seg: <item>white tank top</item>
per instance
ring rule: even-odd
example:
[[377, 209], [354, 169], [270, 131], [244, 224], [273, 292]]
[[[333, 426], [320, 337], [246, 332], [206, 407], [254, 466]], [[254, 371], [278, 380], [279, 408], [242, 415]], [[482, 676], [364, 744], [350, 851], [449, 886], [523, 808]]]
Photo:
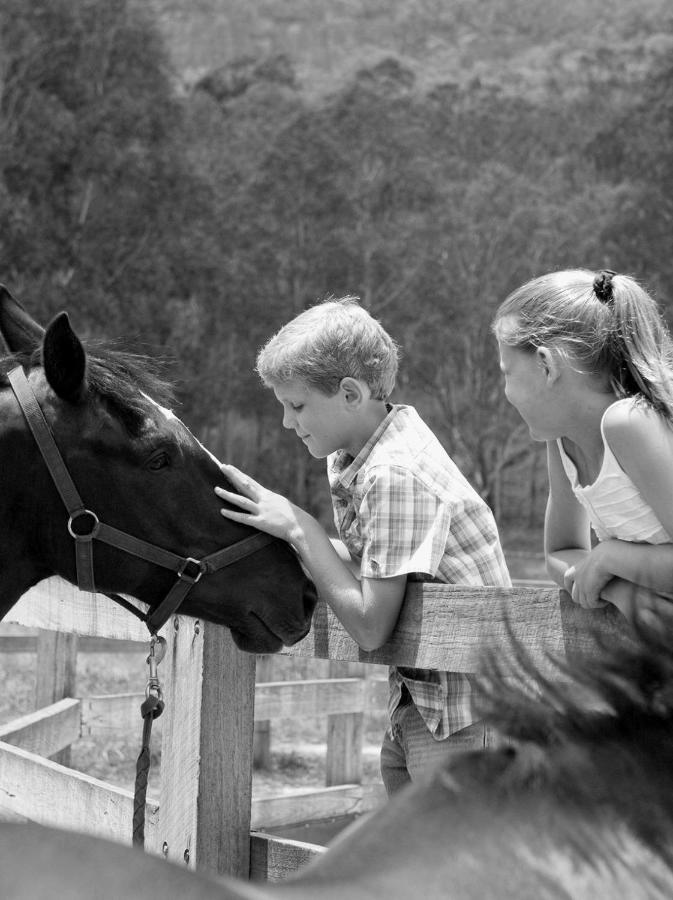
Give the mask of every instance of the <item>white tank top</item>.
[[[593, 528], [599, 540], [616, 539], [633, 542], [656, 544], [671, 542], [671, 538], [665, 531], [652, 509], [643, 498], [629, 476], [623, 471], [605, 439], [604, 425], [606, 411], [601, 420], [601, 432], [604, 450], [603, 462], [598, 476], [592, 484], [583, 487], [579, 483], [576, 467], [564, 450], [561, 439], [557, 440], [560, 456], [573, 491], [581, 505], [586, 509]], [[630, 397], [617, 400], [610, 408], [618, 403], [633, 404], [636, 398]]]

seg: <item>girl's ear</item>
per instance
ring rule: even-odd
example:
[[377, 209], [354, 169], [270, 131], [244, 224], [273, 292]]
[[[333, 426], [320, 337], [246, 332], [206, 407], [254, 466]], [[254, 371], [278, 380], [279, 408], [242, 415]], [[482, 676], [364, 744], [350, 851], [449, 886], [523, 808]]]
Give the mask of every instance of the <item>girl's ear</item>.
[[366, 386], [357, 379], [350, 377], [344, 377], [340, 383], [339, 390], [348, 406], [354, 407], [360, 404], [366, 397]]
[[557, 353], [551, 348], [545, 346], [541, 346], [536, 349], [536, 357], [540, 366], [550, 383], [555, 382], [561, 373], [561, 362]]

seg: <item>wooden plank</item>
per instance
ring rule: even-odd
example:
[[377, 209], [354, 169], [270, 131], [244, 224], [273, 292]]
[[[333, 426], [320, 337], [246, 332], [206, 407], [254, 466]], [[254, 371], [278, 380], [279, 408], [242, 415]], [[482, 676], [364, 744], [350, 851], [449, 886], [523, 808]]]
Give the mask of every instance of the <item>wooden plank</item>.
[[[37, 639], [36, 710], [43, 708], [66, 697], [73, 697], [76, 689], [77, 654], [78, 642], [77, 635], [39, 629]], [[54, 754], [55, 760], [63, 765], [69, 765], [71, 757], [70, 748], [66, 747]]]
[[15, 635], [0, 635], [0, 653], [35, 653], [37, 649], [37, 635], [23, 635], [17, 634]]
[[[356, 709], [347, 711], [329, 711], [327, 725], [327, 741], [325, 782], [327, 786], [354, 783], [361, 783], [363, 767], [362, 752], [364, 740], [364, 700], [365, 680], [360, 678], [359, 682], [363, 693], [362, 701]], [[354, 666], [360, 668], [362, 664], [345, 663], [338, 661], [330, 661], [330, 675], [335, 676], [346, 666]]]
[[[255, 699], [255, 713], [253, 747], [253, 768], [270, 769], [272, 760], [271, 753], [271, 721], [258, 713], [259, 691], [256, 686]], [[274, 658], [271, 654], [259, 654], [256, 659], [256, 678], [257, 686], [261, 682], [273, 682]]]
[[37, 665], [36, 708], [40, 709], [67, 696], [71, 697], [75, 694], [77, 647], [77, 635], [51, 631], [40, 629], [37, 638]]
[[333, 715], [328, 716], [327, 731], [327, 743], [325, 769], [325, 784], [329, 786], [362, 782], [363, 764], [362, 752], [364, 737], [363, 712]]
[[69, 746], [80, 737], [80, 701], [73, 698], [66, 698], [54, 704], [21, 717], [0, 727], [0, 741], [4, 742], [44, 757], [48, 757]]
[[228, 629], [178, 615], [167, 633], [170, 649], [168, 676], [164, 681], [166, 704], [162, 734], [162, 775], [160, 805], [160, 823], [154, 847], [158, 850], [164, 848], [169, 859], [216, 874], [227, 874], [247, 877], [249, 869], [249, 848], [255, 672], [255, 656], [236, 649]]
[[366, 705], [365, 692], [365, 684], [363, 679], [344, 678], [346, 679], [315, 679], [304, 681], [288, 681], [269, 683], [258, 683], [255, 692], [255, 720], [273, 719], [317, 716], [362, 711]]
[[[147, 655], [147, 642], [80, 636], [78, 640], [78, 653], [138, 653]], [[0, 653], [13, 653], [36, 652], [38, 641], [36, 633], [15, 634], [0, 634]]]
[[366, 785], [353, 784], [322, 788], [297, 790], [291, 794], [272, 797], [256, 798], [252, 800], [251, 828], [256, 831], [320, 819], [363, 814], [379, 807], [385, 802], [386, 797], [383, 785], [378, 783]]
[[[132, 841], [133, 793], [74, 771], [19, 748], [0, 742], [0, 819], [6, 813], [8, 818], [20, 816], [36, 823], [88, 833], [127, 844]], [[156, 801], [148, 800], [146, 807], [146, 832], [149, 837], [156, 830], [158, 807]]]
[[250, 866], [250, 880], [276, 882], [281, 881], [294, 874], [307, 863], [325, 851], [326, 848], [319, 845], [288, 839], [260, 832], [252, 832], [251, 837]]
[[[380, 706], [387, 694], [387, 681], [348, 678], [344, 679], [319, 679], [304, 681], [291, 681], [264, 683], [257, 683], [255, 690], [254, 724], [282, 718], [300, 718], [362, 711], [371, 705]], [[97, 695], [81, 699], [81, 736], [88, 736], [132, 729], [141, 726], [140, 707], [145, 694], [129, 693], [110, 695]]]
[[513, 660], [512, 638], [529, 653], [534, 664], [545, 674], [554, 674], [547, 656], [562, 658], [567, 654], [594, 652], [595, 642], [590, 635], [595, 628], [607, 637], [617, 637], [626, 627], [626, 621], [612, 605], [588, 611], [561, 596], [558, 588], [525, 588], [469, 587], [461, 585], [414, 583], [409, 585], [405, 601], [393, 637], [382, 647], [374, 651], [364, 651], [353, 641], [324, 602], [318, 604], [310, 633], [303, 641], [283, 651], [287, 655], [349, 660], [471, 673], [478, 671], [485, 651], [495, 651], [502, 660]]
[[140, 708], [145, 698], [145, 693], [122, 693], [124, 694], [96, 695], [81, 699], [81, 736], [85, 737], [108, 734], [113, 731], [118, 732], [124, 731], [134, 733], [137, 729], [139, 745], [143, 724]]
[[[29, 628], [41, 628], [65, 633], [146, 642], [149, 634], [144, 623], [103, 594], [97, 593], [80, 592], [77, 587], [57, 576], [53, 576], [42, 581], [26, 592], [8, 612], [4, 621], [8, 624], [17, 624]], [[139, 607], [144, 608], [146, 604], [138, 603]]]

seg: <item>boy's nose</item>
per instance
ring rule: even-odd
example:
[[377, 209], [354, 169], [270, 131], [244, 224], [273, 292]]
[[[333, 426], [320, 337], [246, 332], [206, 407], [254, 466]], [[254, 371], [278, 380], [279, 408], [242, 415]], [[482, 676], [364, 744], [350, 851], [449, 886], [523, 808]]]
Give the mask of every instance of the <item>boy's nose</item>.
[[295, 418], [289, 411], [285, 411], [283, 415], [283, 419], [282, 421], [283, 427], [289, 430], [294, 428], [294, 424]]

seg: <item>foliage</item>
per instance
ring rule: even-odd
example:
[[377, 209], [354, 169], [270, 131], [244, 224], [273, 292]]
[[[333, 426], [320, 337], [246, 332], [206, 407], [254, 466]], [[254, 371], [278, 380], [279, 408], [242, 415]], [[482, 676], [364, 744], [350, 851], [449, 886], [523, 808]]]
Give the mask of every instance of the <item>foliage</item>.
[[180, 107], [175, 98], [161, 41], [154, 27], [126, 0], [103, 3], [92, 0], [36, 0], [29, 5], [16, 0], [0, 0], [3, 70], [0, 110], [2, 209], [0, 215], [0, 253], [4, 279], [27, 298], [40, 316], [67, 305], [89, 329], [132, 340], [138, 336], [163, 344], [170, 332], [173, 306], [212, 282], [212, 268], [207, 255], [208, 193], [187, 168]]
[[[669, 235], [672, 214], [670, 64], [663, 62], [673, 41], [673, 22], [660, 0], [644, 4], [575, 0], [554, 11], [541, 0], [439, 3], [408, 0], [383, 27], [389, 4], [319, 4], [325, 23], [346, 25], [358, 6], [363, 42], [382, 26], [395, 49], [363, 65], [357, 52], [339, 80], [326, 70], [308, 87], [306, 53], [277, 41], [270, 52], [257, 51], [250, 41], [180, 91], [155, 21], [131, 0], [0, 0], [0, 258], [3, 277], [41, 316], [67, 305], [90, 330], [137, 344], [141, 337], [175, 358], [185, 416], [215, 452], [257, 475], [329, 521], [323, 465], [309, 459], [280, 426], [274, 402], [252, 372], [256, 350], [285, 320], [324, 296], [355, 293], [404, 348], [397, 400], [416, 404], [469, 478], [494, 507], [501, 523], [540, 519], [545, 490], [540, 451], [504, 400], [490, 323], [495, 307], [516, 284], [541, 271], [579, 264], [634, 272], [654, 287], [665, 303], [673, 275]], [[235, 35], [259, 17], [281, 15], [274, 3], [251, 8], [226, 5]], [[285, 14], [307, 29], [308, 7], [289, 2]], [[198, 3], [218, 27], [220, 6]]]

